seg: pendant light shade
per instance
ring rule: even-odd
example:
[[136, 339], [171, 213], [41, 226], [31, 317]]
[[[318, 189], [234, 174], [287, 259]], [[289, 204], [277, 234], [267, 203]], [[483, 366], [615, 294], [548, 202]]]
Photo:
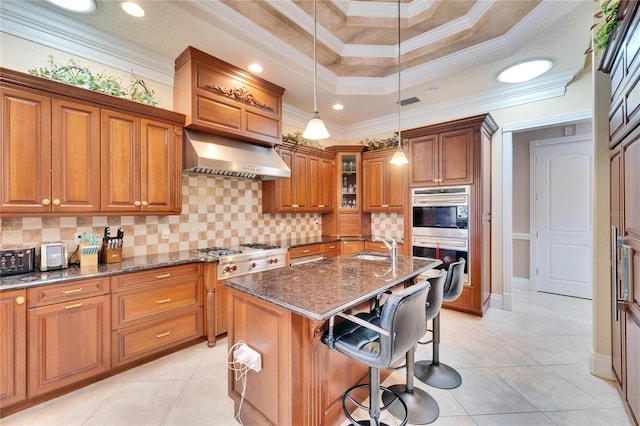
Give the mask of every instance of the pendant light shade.
[[302, 135], [306, 139], [318, 140], [330, 137], [330, 135], [324, 123], [320, 118], [317, 107], [317, 66], [316, 51], [317, 35], [316, 0], [314, 0], [314, 45], [313, 49], [314, 57], [314, 109], [311, 118], [306, 127]]
[[398, 0], [398, 49], [398, 101], [397, 99], [398, 107], [398, 126], [397, 135], [398, 145], [396, 151], [390, 160], [390, 163], [396, 165], [408, 164], [408, 159], [402, 147], [401, 124], [401, 106], [402, 108], [401, 99], [401, 23], [400, 0]]

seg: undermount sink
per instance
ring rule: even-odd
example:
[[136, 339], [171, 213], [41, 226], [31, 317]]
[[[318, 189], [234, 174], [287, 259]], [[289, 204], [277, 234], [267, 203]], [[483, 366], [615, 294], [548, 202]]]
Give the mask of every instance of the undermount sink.
[[362, 260], [377, 261], [381, 261], [390, 260], [390, 256], [382, 254], [374, 253], [357, 253], [352, 256], [352, 257], [356, 259]]

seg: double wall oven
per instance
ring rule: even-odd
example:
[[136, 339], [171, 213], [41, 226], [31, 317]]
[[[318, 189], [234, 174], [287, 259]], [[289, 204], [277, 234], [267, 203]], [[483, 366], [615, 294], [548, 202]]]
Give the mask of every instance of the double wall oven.
[[458, 187], [416, 188], [412, 189], [412, 256], [434, 258], [442, 260], [441, 268], [448, 269], [450, 263], [463, 257], [467, 262], [465, 269], [465, 281], [469, 283], [468, 270], [469, 223], [470, 186], [456, 186]]

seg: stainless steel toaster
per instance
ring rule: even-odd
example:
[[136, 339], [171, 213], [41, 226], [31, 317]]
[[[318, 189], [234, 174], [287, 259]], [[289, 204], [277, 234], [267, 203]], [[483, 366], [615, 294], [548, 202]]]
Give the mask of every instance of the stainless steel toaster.
[[24, 273], [32, 272], [34, 270], [35, 260], [35, 248], [31, 247], [31, 248], [0, 249], [0, 276]]
[[66, 243], [62, 242], [41, 243], [40, 268], [41, 271], [47, 271], [59, 269], [63, 269], [68, 267], [68, 260]]

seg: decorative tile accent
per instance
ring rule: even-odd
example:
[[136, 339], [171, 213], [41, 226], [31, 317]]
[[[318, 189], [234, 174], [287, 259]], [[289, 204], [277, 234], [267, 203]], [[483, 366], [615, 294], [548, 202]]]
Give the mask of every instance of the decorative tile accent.
[[[161, 216], [121, 216], [8, 218], [0, 219], [0, 247], [22, 247], [39, 246], [42, 242], [65, 241], [71, 253], [77, 246], [77, 237], [83, 233], [102, 235], [106, 225], [110, 226], [114, 235], [117, 227], [122, 227], [125, 234], [124, 240], [123, 257], [154, 254], [216, 246], [231, 247], [250, 242], [267, 242], [284, 238], [299, 239], [322, 236], [322, 214], [262, 214], [262, 182], [233, 178], [186, 174], [182, 174], [183, 209], [181, 215]], [[385, 214], [372, 214], [372, 230], [382, 234], [403, 235], [403, 215], [399, 213]], [[169, 237], [163, 240], [162, 231], [169, 229]]]

